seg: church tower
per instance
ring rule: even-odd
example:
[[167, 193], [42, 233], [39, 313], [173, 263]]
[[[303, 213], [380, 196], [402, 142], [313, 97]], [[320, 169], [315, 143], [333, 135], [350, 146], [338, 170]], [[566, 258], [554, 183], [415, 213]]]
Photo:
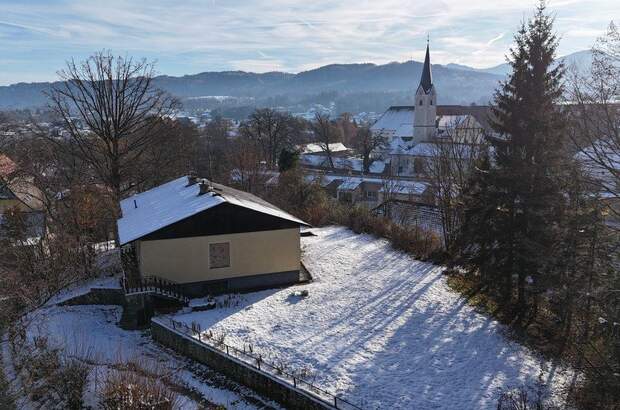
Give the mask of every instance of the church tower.
[[416, 142], [430, 139], [434, 137], [436, 132], [436, 112], [437, 96], [435, 88], [432, 81], [429, 46], [427, 41], [426, 54], [420, 83], [415, 94], [414, 125], [414, 138]]

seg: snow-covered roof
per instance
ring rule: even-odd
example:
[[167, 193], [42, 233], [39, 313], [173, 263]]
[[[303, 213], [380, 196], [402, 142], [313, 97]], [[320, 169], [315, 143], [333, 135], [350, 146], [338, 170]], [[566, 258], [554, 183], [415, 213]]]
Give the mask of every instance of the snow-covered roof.
[[371, 130], [375, 132], [384, 131], [389, 131], [396, 132], [398, 129], [400, 133], [409, 133], [406, 135], [411, 136], [413, 132], [414, 114], [415, 106], [392, 106], [371, 126]]
[[428, 187], [428, 184], [422, 182], [414, 181], [410, 181], [398, 180], [396, 181], [389, 182], [383, 186], [380, 190], [380, 192], [388, 192], [400, 194], [413, 194], [420, 195], [424, 193]]
[[361, 178], [347, 178], [339, 185], [337, 189], [340, 191], [351, 191], [356, 189], [363, 182]]
[[464, 115], [444, 115], [438, 116], [438, 120], [437, 125], [441, 128], [452, 128], [457, 126], [461, 126], [465, 124], [471, 116], [466, 114]]
[[355, 190], [361, 183], [378, 184], [382, 185], [379, 192], [387, 192], [409, 194], [423, 194], [430, 185], [424, 182], [404, 180], [388, 180], [380, 178], [375, 178], [363, 176], [322, 175], [320, 176], [321, 186], [325, 187], [335, 181], [338, 182], [337, 190]]
[[[314, 153], [319, 153], [324, 152], [323, 147], [318, 143], [308, 143], [303, 148], [303, 154]], [[350, 150], [342, 143], [330, 143], [329, 148], [331, 152], [340, 152]]]
[[184, 176], [144, 192], [132, 196], [121, 201], [122, 218], [117, 221], [120, 245], [130, 242], [203, 211], [225, 203], [229, 203], [280, 218], [306, 225], [306, 223], [269, 203], [251, 194], [218, 184], [210, 183], [214, 187], [214, 191], [199, 196], [199, 183], [187, 186], [188, 178]]
[[431, 142], [421, 142], [412, 147], [407, 153], [414, 156], [420, 156], [429, 157], [434, 156], [437, 151], [436, 144]]
[[[332, 160], [334, 168], [339, 169], [353, 170], [354, 171], [361, 172], [363, 167], [363, 163], [362, 159], [353, 157], [333, 157]], [[328, 157], [324, 155], [312, 154], [303, 154], [300, 159], [302, 165], [326, 168], [330, 168], [331, 166]], [[385, 168], [385, 163], [382, 161], [373, 161], [369, 167], [369, 172], [374, 173], [382, 173]]]

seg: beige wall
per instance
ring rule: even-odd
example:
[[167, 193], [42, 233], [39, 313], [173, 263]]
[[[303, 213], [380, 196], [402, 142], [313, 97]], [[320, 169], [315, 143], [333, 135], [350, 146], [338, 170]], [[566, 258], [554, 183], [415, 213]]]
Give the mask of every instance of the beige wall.
[[[299, 228], [279, 230], [223, 235], [218, 235], [198, 237], [147, 241], [140, 241], [137, 249], [140, 256], [140, 270], [143, 275], [155, 275], [175, 282], [182, 283], [204, 281], [259, 274], [300, 270], [300, 241]], [[209, 269], [209, 243], [218, 243], [221, 242], [230, 242], [230, 267], [213, 269]]]

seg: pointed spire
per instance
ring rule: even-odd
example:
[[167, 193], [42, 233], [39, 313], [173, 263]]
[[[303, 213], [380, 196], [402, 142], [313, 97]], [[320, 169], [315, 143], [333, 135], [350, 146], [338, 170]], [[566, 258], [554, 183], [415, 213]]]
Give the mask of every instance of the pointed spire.
[[420, 85], [423, 89], [426, 94], [428, 94], [433, 86], [430, 59], [429, 42], [429, 38], [427, 38], [427, 45], [425, 59], [421, 78]]

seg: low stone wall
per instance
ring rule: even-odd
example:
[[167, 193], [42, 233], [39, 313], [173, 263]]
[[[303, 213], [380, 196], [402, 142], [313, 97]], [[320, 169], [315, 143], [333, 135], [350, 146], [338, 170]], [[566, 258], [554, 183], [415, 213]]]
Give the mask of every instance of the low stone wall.
[[89, 292], [84, 294], [73, 297], [60, 303], [60, 305], [112, 305], [125, 306], [125, 296], [123, 290], [119, 288], [91, 288]]
[[218, 350], [201, 343], [190, 337], [174, 330], [154, 319], [151, 323], [151, 332], [154, 340], [194, 360], [207, 365], [213, 369], [267, 397], [281, 404], [289, 409], [332, 409], [335, 408], [314, 398], [305, 392], [283, 382], [272, 376]]

